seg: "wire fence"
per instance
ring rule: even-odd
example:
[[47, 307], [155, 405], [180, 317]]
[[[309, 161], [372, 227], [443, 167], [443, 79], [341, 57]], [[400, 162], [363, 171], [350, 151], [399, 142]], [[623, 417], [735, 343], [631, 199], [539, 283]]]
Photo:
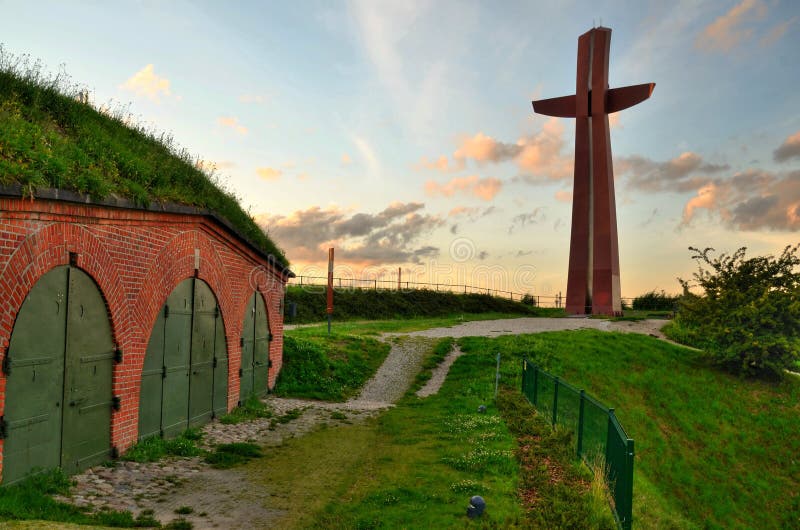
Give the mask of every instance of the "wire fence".
[[[334, 277], [334, 289], [338, 290], [359, 289], [407, 291], [425, 289], [462, 294], [476, 293], [505, 298], [515, 301], [523, 301], [539, 307], [554, 308], [563, 308], [565, 300], [561, 292], [554, 295], [542, 295], [518, 292], [488, 287], [481, 287], [462, 284], [424, 282], [372, 279], [346, 278]], [[324, 288], [327, 284], [327, 276], [297, 276], [289, 280], [289, 285], [304, 288]], [[631, 306], [633, 298], [622, 298], [623, 305]]]
[[616, 417], [613, 408], [608, 408], [594, 398], [548, 373], [524, 358], [522, 374], [522, 392], [533, 406], [551, 420], [552, 426], [561, 425], [576, 432], [576, 455], [590, 464], [601, 463], [612, 498], [612, 508], [618, 524], [623, 530], [630, 530], [632, 526], [632, 512], [634, 441], [630, 439]]

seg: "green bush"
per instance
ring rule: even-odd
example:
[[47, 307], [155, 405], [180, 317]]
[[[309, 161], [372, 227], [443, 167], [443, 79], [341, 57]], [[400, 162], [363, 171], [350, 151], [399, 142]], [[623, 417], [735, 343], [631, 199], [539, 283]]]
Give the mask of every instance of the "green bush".
[[632, 307], [634, 310], [655, 311], [671, 311], [675, 309], [679, 298], [679, 296], [671, 296], [666, 294], [663, 290], [658, 293], [654, 290], [637, 297], [633, 300]]
[[764, 256], [745, 258], [745, 247], [729, 255], [723, 254], [716, 258], [710, 256], [711, 248], [701, 250], [690, 247], [700, 268], [694, 275], [695, 284], [703, 289], [703, 295], [690, 292], [690, 281], [680, 280], [684, 289], [672, 333], [687, 343], [706, 351], [714, 363], [734, 373], [773, 379], [782, 377], [785, 369], [795, 369], [800, 356], [800, 261], [798, 246], [786, 246], [780, 257]]

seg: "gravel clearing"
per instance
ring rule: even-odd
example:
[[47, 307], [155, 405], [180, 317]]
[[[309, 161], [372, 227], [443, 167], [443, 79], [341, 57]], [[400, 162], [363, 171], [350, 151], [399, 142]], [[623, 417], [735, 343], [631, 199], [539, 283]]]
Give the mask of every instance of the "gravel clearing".
[[666, 338], [660, 330], [668, 321], [663, 320], [615, 321], [582, 317], [569, 317], [565, 318], [526, 318], [474, 321], [459, 324], [449, 328], [437, 328], [414, 332], [407, 334], [413, 337], [426, 337], [430, 338], [479, 336], [490, 337], [505, 335], [537, 333], [541, 332], [583, 329], [596, 329], [604, 331], [633, 332], [652, 336], [662, 339]]

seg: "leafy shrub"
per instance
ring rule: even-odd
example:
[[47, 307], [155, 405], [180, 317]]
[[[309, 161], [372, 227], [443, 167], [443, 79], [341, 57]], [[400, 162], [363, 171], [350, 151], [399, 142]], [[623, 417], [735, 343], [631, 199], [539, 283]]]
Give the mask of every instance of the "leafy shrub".
[[731, 255], [721, 254], [717, 259], [710, 256], [711, 248], [701, 250], [691, 247], [700, 269], [694, 275], [694, 282], [705, 291], [700, 295], [690, 292], [690, 281], [680, 280], [684, 290], [673, 328], [674, 336], [709, 353], [714, 363], [735, 373], [768, 378], [781, 378], [786, 368], [795, 368], [800, 355], [800, 259], [797, 246], [786, 246], [780, 257], [764, 256], [745, 258], [746, 248], [741, 248]]
[[658, 293], [654, 290], [637, 297], [633, 300], [632, 306], [634, 310], [667, 311], [671, 311], [675, 309], [679, 298], [679, 296], [671, 296], [666, 294], [663, 290]]

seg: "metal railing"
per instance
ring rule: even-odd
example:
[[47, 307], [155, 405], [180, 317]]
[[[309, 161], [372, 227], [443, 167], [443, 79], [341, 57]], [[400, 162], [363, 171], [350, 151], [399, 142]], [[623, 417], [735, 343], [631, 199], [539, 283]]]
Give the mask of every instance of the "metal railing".
[[[475, 293], [505, 298], [515, 301], [523, 301], [524, 297], [528, 296], [533, 305], [538, 307], [563, 308], [565, 301], [564, 296], [560, 293], [553, 295], [537, 295], [487, 287], [482, 287], [460, 284], [406, 281], [333, 277], [335, 289], [349, 289], [394, 290], [405, 291], [425, 289], [463, 294]], [[327, 276], [301, 276], [289, 279], [289, 286], [314, 288], [323, 287], [327, 285]], [[628, 298], [622, 297], [623, 304], [631, 305], [634, 298]]]
[[[463, 294], [483, 294], [498, 297], [507, 298], [513, 301], [522, 301], [525, 296], [529, 296], [535, 306], [542, 307], [563, 307], [563, 298], [560, 294], [553, 296], [534, 295], [527, 293], [523, 293], [500, 289], [459, 284], [406, 281], [371, 279], [347, 278], [334, 277], [334, 289], [377, 289], [407, 291], [425, 289]], [[323, 287], [327, 285], [327, 277], [321, 276], [298, 276], [289, 280], [289, 285], [297, 287]]]
[[550, 374], [524, 358], [522, 369], [522, 392], [533, 406], [551, 420], [552, 425], [561, 425], [576, 432], [576, 455], [591, 464], [603, 462], [605, 476], [612, 498], [612, 508], [618, 524], [623, 530], [630, 530], [632, 526], [632, 513], [634, 442], [627, 434], [615, 416], [614, 409], [607, 407], [592, 397]]

